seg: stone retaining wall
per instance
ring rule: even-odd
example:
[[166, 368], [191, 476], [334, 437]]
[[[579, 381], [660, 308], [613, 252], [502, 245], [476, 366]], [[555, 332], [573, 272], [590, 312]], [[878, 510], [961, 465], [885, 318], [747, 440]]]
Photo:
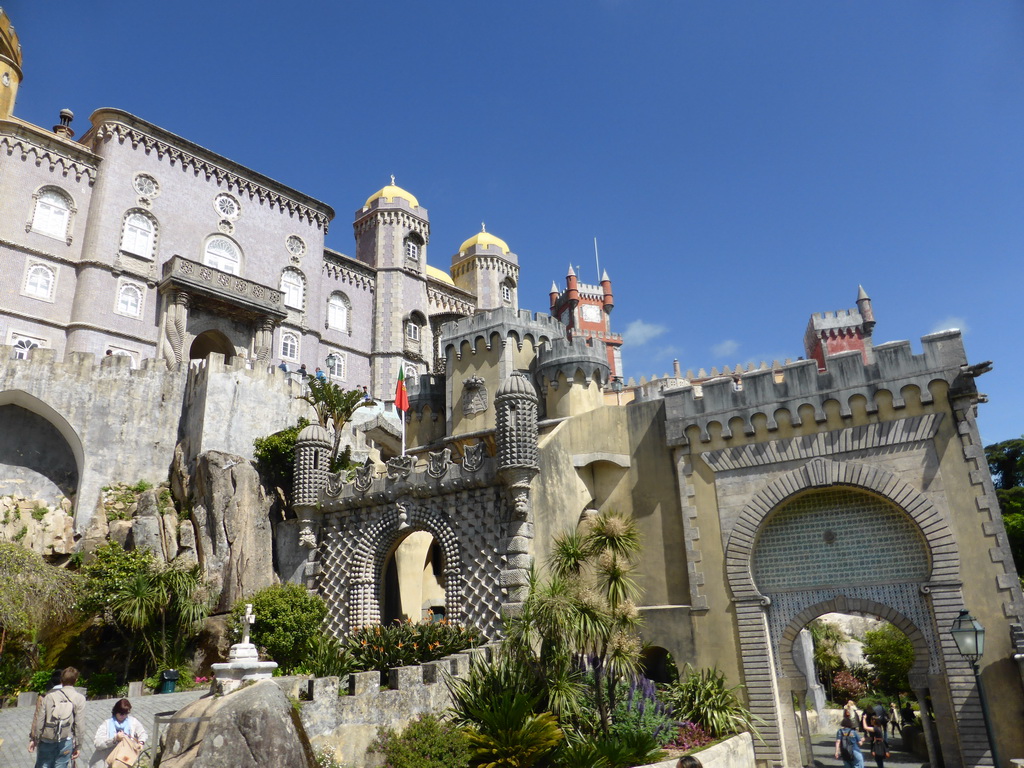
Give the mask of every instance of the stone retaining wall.
[[[700, 752], [696, 755], [704, 768], [754, 768], [755, 762], [753, 743], [753, 739], [750, 733], [742, 733], [712, 746]], [[678, 757], [673, 759], [651, 764], [642, 768], [676, 768]]]

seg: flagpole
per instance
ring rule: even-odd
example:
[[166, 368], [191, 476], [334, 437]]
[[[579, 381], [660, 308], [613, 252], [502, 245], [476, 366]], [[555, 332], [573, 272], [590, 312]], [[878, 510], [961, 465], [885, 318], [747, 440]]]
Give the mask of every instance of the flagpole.
[[406, 430], [405, 411], [400, 411], [401, 417], [402, 431], [402, 457], [406, 457]]

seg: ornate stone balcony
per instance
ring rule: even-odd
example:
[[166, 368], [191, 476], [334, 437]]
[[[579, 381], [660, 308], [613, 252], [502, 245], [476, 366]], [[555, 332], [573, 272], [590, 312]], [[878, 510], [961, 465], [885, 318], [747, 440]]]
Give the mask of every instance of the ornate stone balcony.
[[185, 292], [202, 304], [208, 304], [228, 314], [255, 317], [268, 317], [279, 321], [288, 315], [283, 303], [282, 293], [278, 290], [176, 255], [163, 265], [160, 287], [161, 292], [173, 289]]

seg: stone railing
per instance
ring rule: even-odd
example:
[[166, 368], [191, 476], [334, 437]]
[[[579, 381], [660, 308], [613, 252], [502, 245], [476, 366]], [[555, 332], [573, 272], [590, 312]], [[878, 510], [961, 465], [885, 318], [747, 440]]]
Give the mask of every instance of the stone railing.
[[283, 305], [282, 293], [278, 290], [176, 255], [163, 265], [161, 287], [168, 284], [185, 291], [207, 296], [235, 305], [241, 305], [259, 314], [282, 318], [287, 317], [287, 311]]
[[314, 746], [330, 749], [341, 764], [358, 768], [371, 764], [366, 751], [382, 726], [400, 730], [419, 714], [441, 712], [451, 705], [451, 700], [445, 680], [449, 677], [465, 677], [474, 658], [490, 661], [497, 646], [487, 645], [417, 666], [390, 669], [386, 688], [381, 687], [381, 675], [375, 671], [350, 674], [347, 678], [330, 677], [313, 679], [294, 677], [272, 678], [286, 694], [301, 701], [300, 716], [304, 727]]

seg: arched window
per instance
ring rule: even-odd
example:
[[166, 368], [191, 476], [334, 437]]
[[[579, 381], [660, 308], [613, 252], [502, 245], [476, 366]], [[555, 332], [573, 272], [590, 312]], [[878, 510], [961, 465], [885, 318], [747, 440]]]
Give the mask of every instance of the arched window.
[[512, 287], [507, 283], [502, 283], [501, 288], [501, 297], [504, 304], [511, 304], [513, 295], [512, 292]]
[[63, 240], [67, 238], [72, 208], [71, 200], [62, 192], [55, 188], [49, 187], [43, 189], [37, 194], [31, 224], [31, 229], [36, 232], [47, 236]]
[[122, 235], [121, 246], [122, 251], [147, 259], [153, 259], [154, 249], [156, 228], [152, 219], [141, 212], [131, 212], [125, 218]]
[[290, 269], [286, 269], [282, 274], [280, 285], [280, 289], [283, 295], [283, 302], [287, 307], [298, 310], [302, 310], [303, 306], [305, 287], [305, 281], [303, 276], [300, 272]]
[[124, 284], [119, 288], [117, 304], [117, 313], [131, 317], [139, 317], [142, 313], [142, 308], [143, 292], [139, 286], [132, 284]]
[[408, 235], [404, 242], [404, 247], [405, 257], [410, 266], [414, 265], [418, 266], [423, 252], [424, 240], [418, 233], [413, 232]]
[[345, 354], [337, 352], [333, 352], [326, 357], [329, 376], [334, 379], [343, 380], [346, 378], [347, 363], [347, 358]]
[[26, 278], [25, 287], [25, 294], [31, 297], [46, 300], [52, 300], [55, 277], [54, 270], [41, 264], [36, 264], [29, 267]]
[[205, 246], [203, 256], [203, 263], [213, 268], [235, 275], [241, 274], [241, 251], [233, 241], [223, 236], [214, 236], [208, 240]]
[[25, 337], [15, 337], [14, 344], [13, 343], [15, 359], [27, 359], [30, 350], [41, 346], [41, 341]]
[[333, 293], [328, 299], [326, 328], [347, 332], [349, 331], [350, 308], [350, 303], [347, 296], [342, 293]]
[[299, 351], [299, 342], [298, 337], [295, 333], [289, 332], [284, 332], [281, 337], [281, 358], [295, 361], [298, 359]]

